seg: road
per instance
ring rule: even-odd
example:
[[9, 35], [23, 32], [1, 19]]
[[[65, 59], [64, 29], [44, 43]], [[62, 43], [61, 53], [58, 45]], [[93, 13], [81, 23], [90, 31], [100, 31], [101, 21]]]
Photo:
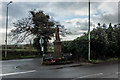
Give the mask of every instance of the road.
[[68, 67], [58, 68], [61, 66], [65, 66], [63, 65], [55, 65], [47, 66], [40, 64], [42, 63], [42, 59], [40, 58], [37, 58], [33, 59], [24, 59], [14, 60], [10, 60], [2, 61], [2, 74], [0, 74], [0, 75], [3, 79], [6, 78], [71, 78], [73, 80], [77, 80], [81, 78], [118, 78], [119, 71], [118, 70], [118, 63], [97, 64], [84, 65], [73, 67]]

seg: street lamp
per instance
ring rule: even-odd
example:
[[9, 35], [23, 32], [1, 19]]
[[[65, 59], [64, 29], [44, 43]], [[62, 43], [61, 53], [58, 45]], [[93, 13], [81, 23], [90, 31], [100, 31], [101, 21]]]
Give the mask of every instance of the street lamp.
[[7, 34], [8, 22], [8, 7], [11, 2], [12, 4], [12, 1], [11, 1], [7, 4], [7, 8], [6, 17], [6, 37], [5, 44], [6, 42], [5, 49], [5, 58], [7, 55]]
[[89, 24], [88, 29], [88, 61], [90, 61], [90, 0], [89, 1], [88, 5], [89, 3], [89, 21], [88, 26]]

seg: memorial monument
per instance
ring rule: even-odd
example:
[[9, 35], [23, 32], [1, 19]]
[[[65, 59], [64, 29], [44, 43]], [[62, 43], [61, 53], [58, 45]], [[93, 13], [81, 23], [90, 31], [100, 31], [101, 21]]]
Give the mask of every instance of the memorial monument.
[[59, 29], [58, 24], [55, 30], [55, 36], [54, 47], [54, 51], [53, 55], [57, 56], [61, 55], [61, 45], [62, 41], [61, 43], [59, 33]]

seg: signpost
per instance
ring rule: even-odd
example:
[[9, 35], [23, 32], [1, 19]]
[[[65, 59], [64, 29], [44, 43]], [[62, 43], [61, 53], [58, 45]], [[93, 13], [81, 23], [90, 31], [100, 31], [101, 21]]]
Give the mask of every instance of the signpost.
[[41, 50], [43, 53], [42, 53], [44, 57], [44, 40], [43, 38], [45, 37], [43, 36], [42, 35], [39, 41], [41, 48]]

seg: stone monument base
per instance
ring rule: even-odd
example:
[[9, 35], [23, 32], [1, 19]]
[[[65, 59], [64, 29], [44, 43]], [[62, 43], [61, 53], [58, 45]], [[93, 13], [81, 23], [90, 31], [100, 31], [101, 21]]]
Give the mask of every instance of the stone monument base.
[[61, 55], [61, 43], [63, 42], [59, 41], [54, 41], [54, 51], [53, 55], [57, 56]]

